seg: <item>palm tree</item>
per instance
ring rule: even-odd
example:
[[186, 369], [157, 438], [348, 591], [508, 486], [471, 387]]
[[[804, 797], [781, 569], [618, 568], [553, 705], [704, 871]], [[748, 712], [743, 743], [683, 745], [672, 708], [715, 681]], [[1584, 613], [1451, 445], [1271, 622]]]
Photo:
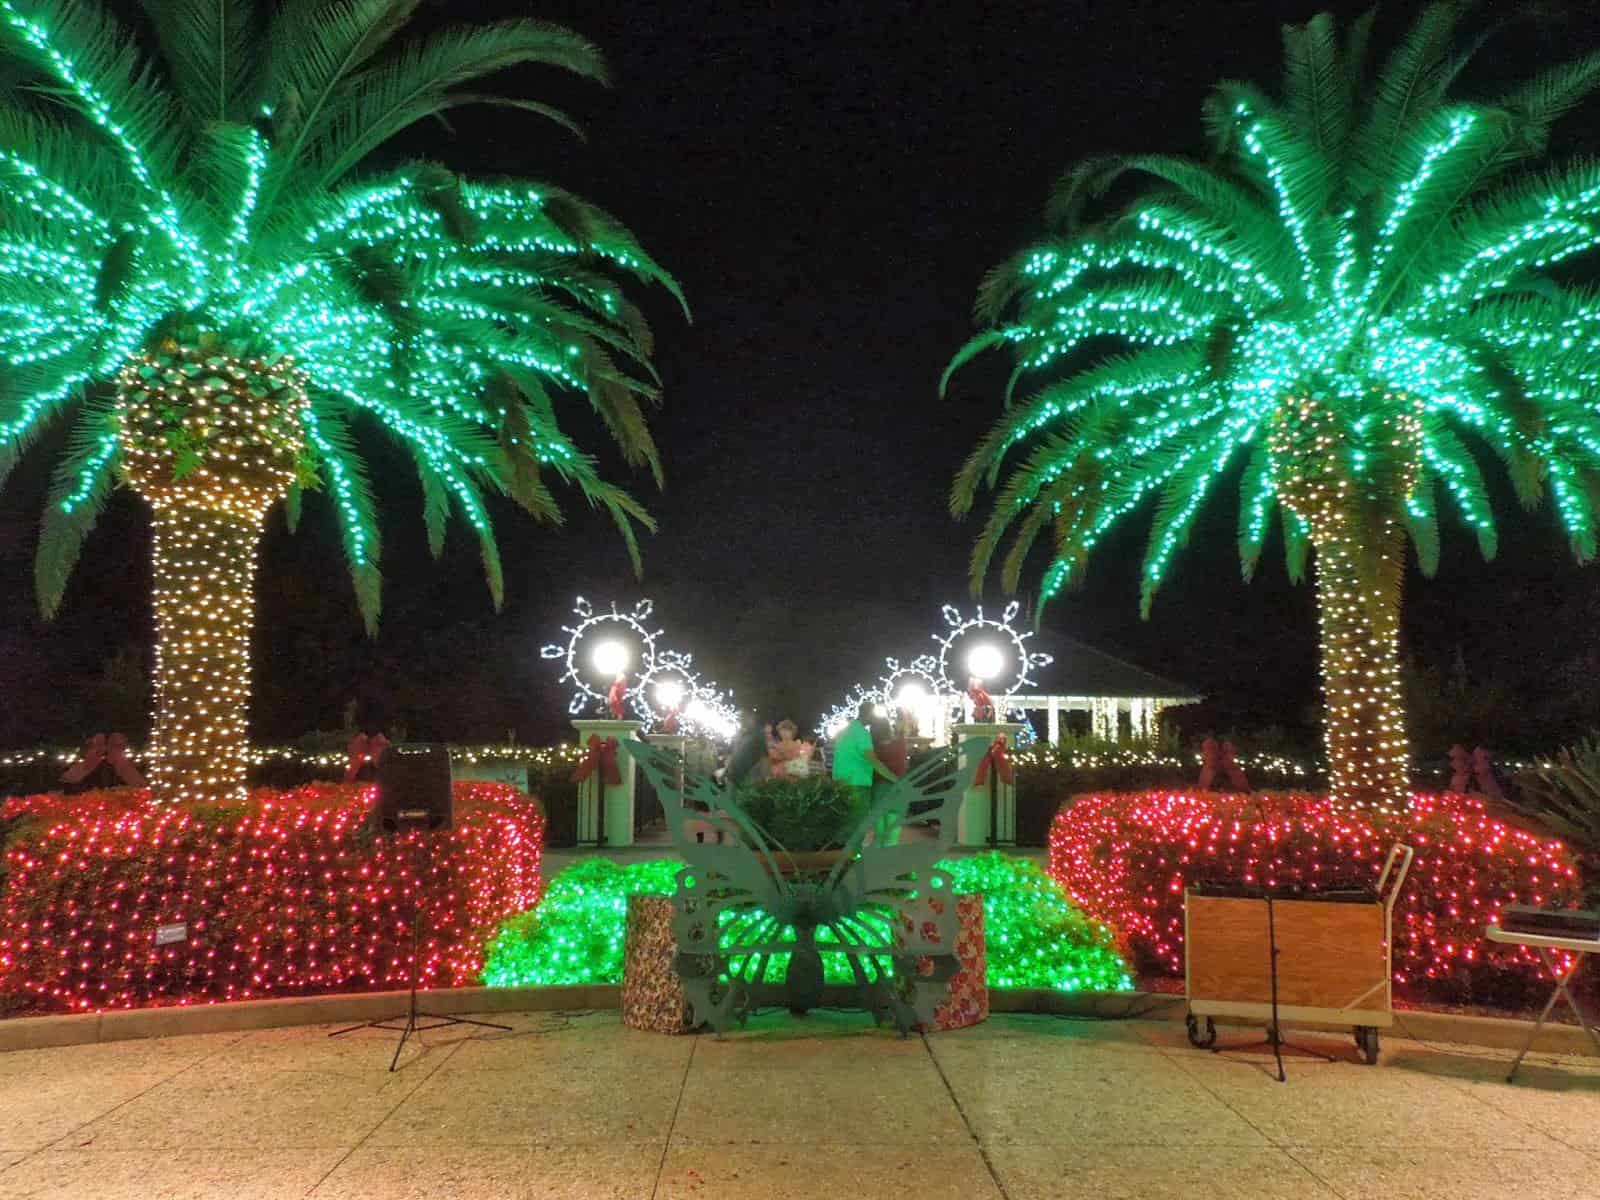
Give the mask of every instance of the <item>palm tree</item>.
[[484, 89], [484, 76], [531, 63], [602, 81], [599, 52], [569, 30], [525, 19], [406, 35], [419, 0], [144, 0], [145, 24], [125, 29], [98, 0], [0, 0], [0, 280], [0, 481], [29, 442], [56, 420], [72, 422], [42, 523], [35, 582], [46, 615], [56, 612], [82, 542], [113, 488], [126, 483], [149, 503], [153, 528], [156, 633], [153, 785], [159, 798], [233, 798], [243, 793], [254, 561], [267, 512], [282, 498], [292, 528], [306, 491], [325, 491], [340, 525], [359, 606], [370, 631], [379, 614], [379, 541], [371, 492], [353, 434], [363, 421], [384, 427], [409, 450], [422, 484], [424, 528], [437, 556], [452, 511], [475, 533], [495, 603], [502, 598], [501, 566], [485, 499], [500, 493], [544, 521], [561, 518], [551, 482], [569, 484], [613, 516], [635, 558], [634, 526], [651, 527], [647, 513], [560, 430], [557, 402], [577, 394], [600, 416], [628, 463], [661, 472], [643, 408], [655, 395], [649, 328], [614, 280], [618, 272], [678, 289], [616, 221], [559, 188], [524, 181], [468, 182], [430, 161], [372, 173], [362, 166], [400, 131], [464, 105], [501, 105], [569, 123], [556, 108]]
[[[1438, 565], [1438, 494], [1447, 494], [1490, 557], [1497, 537], [1480, 458], [1499, 457], [1524, 506], [1549, 492], [1579, 560], [1593, 556], [1600, 481], [1600, 296], [1553, 275], [1549, 268], [1600, 246], [1600, 166], [1589, 160], [1531, 174], [1553, 124], [1600, 83], [1600, 54], [1548, 70], [1488, 103], [1453, 99], [1456, 76], [1471, 52], [1457, 49], [1462, 5], [1429, 5], [1378, 70], [1368, 73], [1370, 11], [1340, 36], [1328, 14], [1283, 31], [1287, 65], [1281, 100], [1245, 83], [1218, 84], [1203, 110], [1211, 155], [1204, 161], [1159, 155], [1093, 158], [1066, 174], [1051, 202], [1048, 234], [987, 276], [976, 307], [983, 330], [957, 355], [945, 377], [987, 349], [1007, 346], [1015, 357], [1005, 413], [972, 452], [952, 487], [952, 511], [969, 512], [981, 487], [995, 488], [993, 510], [974, 547], [971, 581], [979, 587], [1008, 534], [1002, 581], [1014, 591], [1034, 543], [1048, 527], [1055, 545], [1039, 591], [1044, 603], [1081, 574], [1087, 555], [1114, 521], [1148, 506], [1155, 512], [1141, 579], [1144, 611], [1213, 485], [1242, 463], [1238, 543], [1248, 580], [1279, 505], [1290, 574], [1298, 579], [1314, 551], [1328, 756], [1335, 799], [1396, 807], [1407, 797], [1407, 756], [1397, 639], [1407, 539], [1424, 574]], [[1088, 224], [1084, 211], [1133, 176], [1136, 194]], [[1037, 390], [1012, 403], [1018, 385], [1039, 378]]]

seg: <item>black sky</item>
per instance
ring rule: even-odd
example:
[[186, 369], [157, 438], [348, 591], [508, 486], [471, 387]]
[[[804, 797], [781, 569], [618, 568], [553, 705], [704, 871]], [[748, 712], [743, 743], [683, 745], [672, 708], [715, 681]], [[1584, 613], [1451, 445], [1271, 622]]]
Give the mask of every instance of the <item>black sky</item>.
[[[375, 451], [385, 515], [386, 617], [376, 642], [361, 636], [328, 514], [310, 503], [298, 538], [275, 527], [264, 548], [256, 732], [272, 739], [335, 726], [349, 697], [378, 702], [415, 737], [555, 736], [563, 707], [537, 649], [561, 621], [575, 591], [600, 600], [653, 596], [670, 642], [692, 652], [743, 697], [805, 722], [890, 653], [907, 658], [928, 649], [941, 603], [972, 604], [964, 579], [972, 529], [946, 515], [948, 481], [974, 439], [998, 414], [996, 391], [979, 371], [939, 399], [940, 368], [971, 331], [970, 305], [982, 272], [1029, 238], [1053, 179], [1081, 156], [1107, 150], [1199, 151], [1199, 103], [1222, 75], [1276, 83], [1280, 21], [1303, 19], [1327, 3], [1060, 0], [1051, 4], [759, 3], [638, 4], [439, 0], [429, 21], [527, 13], [572, 26], [605, 48], [617, 79], [609, 91], [533, 74], [515, 84], [574, 112], [590, 133], [582, 145], [519, 114], [463, 110], [448, 131], [430, 127], [409, 146], [469, 171], [525, 175], [568, 185], [619, 215], [683, 284], [694, 310], [688, 325], [661, 294], [649, 299], [667, 397], [655, 426], [667, 466], [666, 492], [648, 497], [662, 530], [645, 544], [646, 578], [635, 583], [618, 540], [576, 503], [566, 530], [539, 528], [511, 509], [499, 513], [508, 603], [492, 613], [469, 540], [456, 531], [441, 565], [427, 559], [415, 490], [400, 459]], [[1248, 588], [1239, 579], [1230, 496], [1220, 492], [1145, 623], [1135, 611], [1142, 521], [1105, 544], [1083, 589], [1051, 608], [1046, 623], [1203, 689], [1213, 701], [1195, 723], [1308, 731], [1315, 700], [1314, 618], [1309, 589], [1289, 587], [1277, 559]], [[1462, 537], [1451, 538], [1438, 580], [1411, 584], [1407, 645], [1424, 668], [1450, 676], [1464, 662], [1465, 696], [1494, 696], [1507, 717], [1473, 716], [1512, 741], [1549, 744], [1589, 722], [1600, 656], [1586, 622], [1600, 607], [1594, 572], [1571, 566], [1549, 515], [1507, 511], [1501, 562], [1485, 568]], [[0, 644], [5, 656], [0, 743], [74, 736], [119, 694], [101, 668], [120, 649], [143, 653], [150, 640], [144, 521], [133, 498], [121, 496], [91, 543], [62, 618], [48, 626], [32, 614], [30, 555], [48, 455], [37, 455], [0, 500]], [[1486, 69], [1520, 69], [1596, 42], [1593, 20], [1514, 31]], [[1580, 115], [1570, 148], [1596, 149]], [[1394, 4], [1381, 28], [1394, 28], [1415, 6]]]

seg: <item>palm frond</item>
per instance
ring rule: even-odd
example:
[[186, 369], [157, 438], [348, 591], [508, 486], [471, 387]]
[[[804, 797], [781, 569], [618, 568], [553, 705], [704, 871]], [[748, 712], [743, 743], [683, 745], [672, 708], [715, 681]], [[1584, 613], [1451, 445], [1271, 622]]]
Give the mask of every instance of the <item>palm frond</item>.
[[348, 421], [345, 403], [337, 397], [323, 396], [324, 402], [307, 411], [305, 422], [308, 440], [315, 447], [320, 465], [325, 469], [327, 487], [335, 512], [358, 607], [369, 635], [375, 635], [381, 611], [381, 548], [375, 506], [369, 480]]
[[1359, 122], [1351, 148], [1348, 186], [1353, 195], [1365, 195], [1400, 172], [1394, 157], [1408, 131], [1433, 114], [1455, 69], [1450, 53], [1461, 17], [1461, 5], [1446, 0], [1428, 4], [1407, 33], [1403, 36], [1376, 77], [1363, 119]]
[[262, 31], [256, 0], [141, 0], [142, 9], [154, 32], [169, 69], [166, 77], [197, 127], [213, 121], [230, 122], [253, 119], [262, 64], [255, 45]]
[[1352, 91], [1340, 58], [1339, 38], [1331, 13], [1322, 12], [1301, 26], [1285, 25], [1282, 30], [1285, 64], [1285, 99], [1290, 120], [1300, 128], [1309, 131], [1320, 151], [1336, 161], [1350, 132]]
[[375, 149], [411, 125], [464, 102], [483, 103], [485, 96], [480, 90], [456, 97], [456, 89], [507, 68], [528, 65], [552, 66], [602, 82], [608, 77], [598, 50], [584, 39], [559, 26], [524, 18], [442, 31], [410, 42], [395, 55], [348, 76], [337, 85], [323, 111], [310, 126], [305, 155], [314, 189], [332, 188]]
[[156, 75], [140, 53], [138, 40], [97, 0], [75, 0], [70, 5], [44, 0], [0, 0], [0, 48], [30, 63], [54, 82], [54, 92], [123, 155], [133, 179], [161, 204], [170, 203], [164, 182], [173, 178], [181, 155], [183, 123]]
[[111, 405], [102, 398], [85, 402], [77, 416], [66, 448], [56, 468], [46, 500], [35, 561], [35, 591], [44, 617], [53, 618], [59, 611], [71, 575], [87, 537], [113, 489], [118, 446]]
[[294, 183], [298, 185], [300, 170], [327, 118], [341, 84], [383, 49], [415, 13], [422, 0], [283, 0], [272, 22], [267, 39], [267, 54], [261, 96], [273, 115], [274, 166], [263, 188], [262, 208], [272, 212], [280, 195]]

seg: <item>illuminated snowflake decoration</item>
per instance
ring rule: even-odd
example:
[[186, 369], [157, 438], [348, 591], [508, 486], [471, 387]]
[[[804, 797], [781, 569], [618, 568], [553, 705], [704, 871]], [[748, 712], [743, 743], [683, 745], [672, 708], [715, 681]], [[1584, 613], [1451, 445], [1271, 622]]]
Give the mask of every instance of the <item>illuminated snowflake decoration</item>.
[[731, 694], [720, 691], [714, 683], [708, 681], [701, 684], [694, 699], [686, 705], [682, 719], [682, 729], [716, 742], [730, 742], [738, 735], [740, 716]]
[[[631, 705], [643, 723], [643, 731], [648, 732], [654, 729], [675, 709], [680, 712], [680, 730], [685, 712], [701, 696], [702, 684], [690, 654], [669, 649], [660, 651], [640, 674], [630, 697]], [[663, 697], [663, 690], [678, 689], [676, 698]]]
[[877, 691], [890, 705], [894, 704], [902, 689], [908, 685], [918, 685], [931, 697], [939, 696], [943, 690], [938, 677], [939, 665], [936, 656], [924, 654], [906, 664], [901, 664], [897, 658], [889, 657], [885, 659], [885, 673], [881, 678]]
[[619, 641], [631, 648], [627, 668], [630, 693], [639, 691], [638, 681], [652, 670], [656, 661], [655, 640], [662, 633], [647, 626], [653, 612], [653, 603], [647, 599], [641, 600], [628, 612], [620, 611], [613, 601], [608, 610], [596, 610], [584, 597], [578, 596], [573, 605], [574, 623], [561, 629], [568, 637], [564, 644], [547, 644], [541, 650], [542, 659], [563, 662], [564, 668], [559, 681], [573, 689], [568, 712], [574, 715], [605, 701], [613, 678], [598, 670], [593, 661], [593, 651], [607, 641]]
[[1031, 631], [1019, 631], [1011, 624], [1020, 612], [1020, 603], [1013, 601], [1006, 606], [999, 620], [985, 616], [982, 607], [977, 608], [974, 616], [965, 617], [954, 606], [946, 605], [941, 609], [948, 629], [944, 635], [931, 635], [940, 647], [936, 659], [940, 693], [960, 695], [965, 693], [969, 674], [967, 655], [981, 645], [992, 645], [1000, 653], [1002, 670], [990, 674], [985, 681], [987, 689], [999, 705], [1001, 699], [1037, 682], [1031, 672], [1053, 662], [1052, 655], [1029, 650], [1028, 642], [1034, 635]]
[[831, 740], [837, 736], [849, 722], [855, 719], [861, 703], [870, 702], [882, 709], [886, 708], [884, 694], [876, 689], [869, 689], [857, 684], [852, 687], [843, 702], [829, 710], [818, 723], [815, 730], [821, 737]]

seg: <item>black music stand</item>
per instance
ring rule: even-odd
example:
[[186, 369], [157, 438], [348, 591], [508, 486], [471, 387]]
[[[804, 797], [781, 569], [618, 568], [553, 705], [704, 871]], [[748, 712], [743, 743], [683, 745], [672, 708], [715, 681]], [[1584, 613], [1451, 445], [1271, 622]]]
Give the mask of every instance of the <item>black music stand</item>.
[[1266, 904], [1269, 960], [1270, 1003], [1269, 1022], [1263, 1042], [1234, 1047], [1215, 1046], [1215, 1034], [1212, 1028], [1209, 1042], [1199, 1042], [1192, 1023], [1189, 1036], [1192, 1044], [1210, 1047], [1215, 1054], [1226, 1050], [1249, 1050], [1260, 1044], [1271, 1047], [1276, 1068], [1276, 1080], [1281, 1083], [1287, 1082], [1282, 1052], [1285, 1047], [1330, 1062], [1335, 1061], [1333, 1056], [1307, 1046], [1290, 1043], [1283, 1037], [1279, 1015], [1278, 964], [1281, 949], [1276, 941], [1274, 899], [1271, 890], [1262, 888], [1259, 894]]
[[420, 846], [423, 834], [431, 831], [432, 825], [427, 815], [401, 812], [395, 822], [397, 834], [410, 837], [413, 850], [413, 872], [417, 885], [412, 889], [410, 919], [411, 943], [409, 991], [408, 1007], [405, 1012], [349, 1026], [332, 1032], [328, 1037], [337, 1037], [360, 1030], [370, 1029], [400, 1032], [400, 1037], [389, 1070], [394, 1072], [406, 1041], [414, 1034], [451, 1026], [464, 1025], [510, 1032], [512, 1027], [486, 1021], [425, 1011], [418, 1007], [420, 896], [422, 878]]

